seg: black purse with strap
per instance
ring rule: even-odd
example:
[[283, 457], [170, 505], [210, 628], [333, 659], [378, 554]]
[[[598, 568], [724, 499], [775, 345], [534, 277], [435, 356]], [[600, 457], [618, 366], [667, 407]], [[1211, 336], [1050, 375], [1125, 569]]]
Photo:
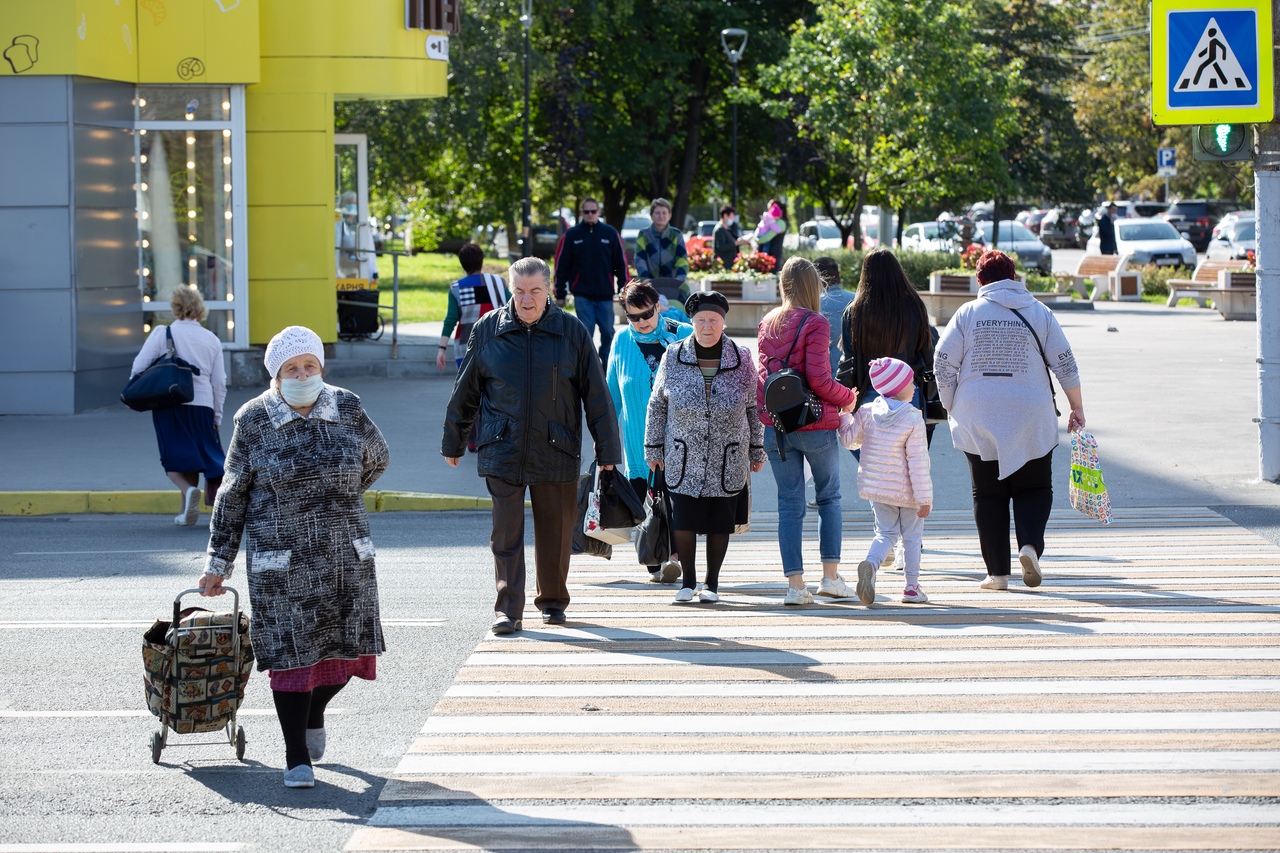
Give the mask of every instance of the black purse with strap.
[[200, 375], [200, 369], [184, 360], [177, 355], [170, 327], [166, 327], [166, 353], [157, 358], [141, 372], [131, 378], [121, 394], [121, 401], [136, 412], [176, 407], [194, 400], [194, 376]]

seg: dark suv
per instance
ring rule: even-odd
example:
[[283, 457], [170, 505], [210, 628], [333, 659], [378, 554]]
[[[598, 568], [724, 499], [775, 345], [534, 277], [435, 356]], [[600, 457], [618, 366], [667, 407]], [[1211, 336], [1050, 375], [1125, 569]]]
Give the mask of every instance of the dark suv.
[[1187, 238], [1198, 252], [1205, 252], [1212, 237], [1212, 228], [1223, 215], [1240, 207], [1236, 202], [1212, 200], [1180, 200], [1172, 203], [1162, 216], [1173, 225], [1180, 234]]

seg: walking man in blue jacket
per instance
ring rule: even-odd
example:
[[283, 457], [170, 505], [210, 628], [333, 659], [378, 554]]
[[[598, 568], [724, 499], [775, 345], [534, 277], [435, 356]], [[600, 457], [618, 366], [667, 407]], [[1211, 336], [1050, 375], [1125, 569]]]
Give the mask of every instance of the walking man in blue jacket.
[[594, 198], [583, 199], [580, 221], [565, 233], [557, 249], [555, 260], [555, 297], [557, 305], [563, 307], [567, 292], [573, 292], [577, 317], [586, 328], [590, 338], [594, 338], [595, 328], [599, 326], [600, 336], [599, 354], [602, 364], [607, 364], [609, 351], [614, 332], [614, 317], [613, 300], [629, 280], [623, 243], [616, 229], [600, 220], [600, 205]]

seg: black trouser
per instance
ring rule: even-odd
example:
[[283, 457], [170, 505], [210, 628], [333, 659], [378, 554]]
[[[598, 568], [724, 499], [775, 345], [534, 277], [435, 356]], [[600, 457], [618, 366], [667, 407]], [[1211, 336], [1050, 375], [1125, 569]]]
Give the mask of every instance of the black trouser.
[[494, 558], [496, 590], [495, 615], [505, 615], [514, 620], [521, 620], [524, 612], [526, 573], [524, 535], [524, 497], [527, 488], [532, 506], [537, 594], [534, 603], [538, 609], [566, 609], [570, 600], [567, 582], [574, 526], [577, 519], [577, 482], [516, 486], [497, 478], [486, 478], [488, 490], [493, 499], [491, 545]]
[[999, 461], [984, 461], [974, 454], [966, 453], [971, 471], [974, 514], [983, 559], [989, 575], [1008, 576], [1011, 572], [1011, 552], [1009, 536], [1009, 509], [1011, 500], [1018, 548], [1032, 544], [1038, 556], [1044, 551], [1044, 533], [1051, 511], [1053, 496], [1050, 450], [1045, 456], [1029, 461], [1005, 479], [999, 479]]

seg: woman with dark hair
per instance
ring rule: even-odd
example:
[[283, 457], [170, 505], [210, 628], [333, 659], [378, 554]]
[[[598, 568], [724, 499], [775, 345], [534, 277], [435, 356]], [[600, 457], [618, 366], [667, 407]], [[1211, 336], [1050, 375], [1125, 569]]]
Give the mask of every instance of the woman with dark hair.
[[873, 360], [886, 357], [895, 358], [911, 366], [915, 374], [917, 392], [911, 403], [923, 411], [923, 374], [933, 370], [933, 340], [924, 302], [910, 282], [893, 252], [886, 248], [879, 248], [868, 253], [864, 258], [860, 279], [854, 299], [843, 315], [841, 341], [843, 356], [837, 371], [837, 381], [858, 391], [858, 408], [879, 396], [872, 385], [868, 365]]
[[[668, 347], [692, 334], [692, 326], [662, 316], [659, 312], [659, 294], [653, 286], [644, 281], [631, 281], [619, 296], [629, 325], [618, 333], [610, 350], [606, 374], [608, 387], [618, 416], [623, 445], [623, 470], [638, 495], [643, 496], [648, 488], [649, 468], [645, 459], [644, 438], [649, 401], [658, 367]], [[651, 580], [657, 583], [672, 583], [680, 577], [680, 565], [674, 558], [665, 564], [648, 566]]]
[[776, 262], [775, 269], [780, 270], [782, 265], [783, 240], [789, 225], [785, 207], [778, 198], [772, 198], [766, 206], [755, 232], [758, 250], [775, 258]]
[[1017, 278], [1012, 260], [1000, 251], [985, 251], [979, 258], [976, 275], [981, 286], [977, 298], [959, 307], [938, 343], [937, 378], [940, 398], [947, 409], [954, 446], [965, 453], [970, 466], [975, 520], [987, 576], [979, 585], [986, 590], [1006, 590], [1011, 572], [1010, 509], [1011, 502], [1023, 581], [1027, 587], [1039, 586], [1043, 577], [1039, 563], [1053, 498], [1051, 456], [1058, 443], [1057, 411], [1051, 375], [1056, 376], [1069, 402], [1068, 431], [1080, 429], [1085, 425], [1079, 374], [1070, 345], [1053, 313], [1031, 295]]

